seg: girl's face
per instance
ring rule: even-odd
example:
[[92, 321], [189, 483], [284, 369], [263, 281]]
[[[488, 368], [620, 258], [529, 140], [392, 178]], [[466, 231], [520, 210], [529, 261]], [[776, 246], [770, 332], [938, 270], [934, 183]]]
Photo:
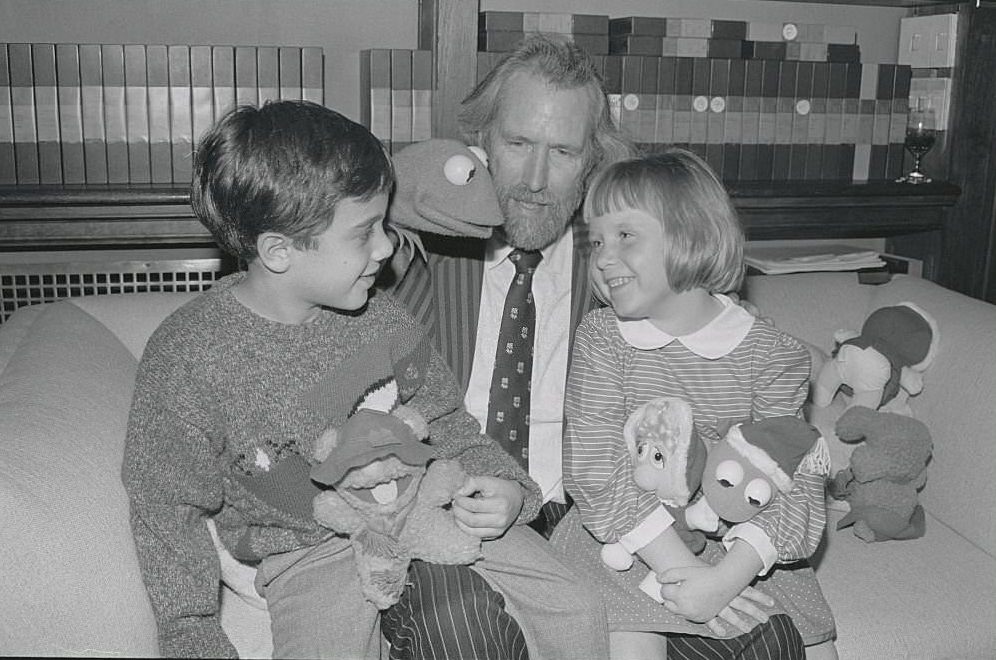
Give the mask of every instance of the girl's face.
[[588, 219], [589, 233], [592, 252], [589, 265], [592, 281], [603, 298], [609, 301], [618, 316], [628, 320], [664, 318], [668, 302], [674, 295], [665, 268], [665, 242], [661, 220], [638, 209], [624, 209]]

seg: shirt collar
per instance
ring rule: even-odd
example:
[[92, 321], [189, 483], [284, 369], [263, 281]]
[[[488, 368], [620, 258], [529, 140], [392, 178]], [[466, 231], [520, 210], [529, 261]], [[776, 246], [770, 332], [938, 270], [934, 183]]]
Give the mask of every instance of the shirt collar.
[[698, 330], [685, 336], [675, 337], [663, 331], [647, 319], [634, 320], [630, 321], [617, 319], [617, 325], [624, 340], [633, 347], [642, 350], [652, 350], [664, 347], [676, 340], [694, 353], [705, 359], [718, 359], [728, 354], [740, 344], [754, 323], [754, 317], [741, 306], [736, 304], [727, 296], [715, 293], [714, 297], [722, 303], [724, 308], [715, 318]]
[[[559, 239], [541, 250], [543, 259], [537, 268], [537, 273], [541, 270], [561, 270], [565, 259], [569, 264], [573, 253], [573, 241], [572, 228], [568, 227]], [[487, 240], [484, 263], [486, 270], [491, 270], [505, 264], [513, 248], [494, 234]]]

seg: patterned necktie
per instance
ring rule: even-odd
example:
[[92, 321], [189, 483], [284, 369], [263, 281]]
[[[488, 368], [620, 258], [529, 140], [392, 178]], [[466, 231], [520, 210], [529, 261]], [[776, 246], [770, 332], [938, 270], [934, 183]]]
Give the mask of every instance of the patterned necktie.
[[535, 309], [531, 288], [532, 276], [543, 255], [537, 251], [512, 250], [509, 259], [517, 269], [507, 294], [499, 332], [493, 376], [489, 396], [489, 407], [486, 433], [496, 441], [527, 469], [530, 400], [530, 384], [532, 367], [535, 320]]

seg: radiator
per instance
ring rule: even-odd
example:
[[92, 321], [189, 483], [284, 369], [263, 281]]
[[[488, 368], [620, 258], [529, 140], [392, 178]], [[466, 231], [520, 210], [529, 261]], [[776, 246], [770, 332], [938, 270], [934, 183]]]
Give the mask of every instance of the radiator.
[[207, 290], [221, 276], [233, 270], [232, 265], [212, 250], [197, 251], [154, 250], [142, 252], [120, 252], [116, 251], [59, 253], [0, 253], [0, 324], [21, 306], [55, 301], [72, 297], [119, 293], [156, 292], [198, 292]]

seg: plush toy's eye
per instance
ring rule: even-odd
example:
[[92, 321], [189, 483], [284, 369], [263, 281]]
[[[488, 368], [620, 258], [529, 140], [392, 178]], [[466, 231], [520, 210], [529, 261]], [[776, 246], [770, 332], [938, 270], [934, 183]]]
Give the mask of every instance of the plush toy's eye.
[[715, 473], [715, 478], [718, 483], [725, 488], [737, 487], [743, 479], [744, 473], [742, 466], [737, 462], [733, 460], [723, 460], [717, 465]]
[[476, 165], [473, 159], [460, 153], [449, 158], [444, 165], [444, 174], [447, 180], [451, 183], [458, 186], [463, 186], [468, 184], [472, 180], [476, 173]]
[[664, 465], [664, 456], [660, 450], [655, 450], [653, 454], [653, 460], [654, 466], [662, 469]]
[[636, 451], [637, 449], [637, 456], [640, 460], [645, 459], [649, 450], [649, 444], [645, 442], [640, 442], [642, 443], [637, 444]]
[[759, 509], [764, 507], [771, 501], [773, 494], [771, 486], [767, 480], [756, 478], [749, 482], [744, 489], [744, 496], [747, 503], [751, 506]]

